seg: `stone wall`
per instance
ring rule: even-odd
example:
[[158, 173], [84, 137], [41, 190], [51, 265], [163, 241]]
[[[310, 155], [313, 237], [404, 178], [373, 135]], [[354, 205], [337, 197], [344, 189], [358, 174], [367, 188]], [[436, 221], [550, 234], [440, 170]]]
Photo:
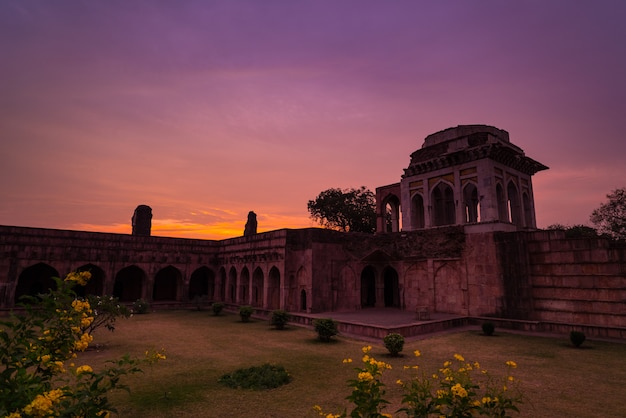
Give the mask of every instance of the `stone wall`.
[[626, 328], [626, 243], [613, 242], [602, 238], [566, 238], [562, 231], [538, 231], [528, 233], [500, 234], [498, 239], [500, 255], [508, 255], [501, 258], [504, 274], [503, 281], [506, 289], [507, 283], [514, 283], [505, 293], [506, 302], [503, 316], [555, 323]]

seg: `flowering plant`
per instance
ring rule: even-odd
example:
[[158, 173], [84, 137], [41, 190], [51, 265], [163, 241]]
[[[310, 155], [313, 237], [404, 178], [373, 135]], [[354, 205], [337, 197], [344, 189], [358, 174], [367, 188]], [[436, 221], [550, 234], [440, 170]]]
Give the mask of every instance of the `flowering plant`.
[[85, 285], [91, 276], [89, 272], [69, 273], [64, 281], [55, 277], [56, 289], [35, 297], [25, 297], [24, 313], [14, 314], [9, 319], [0, 323], [0, 416], [12, 418], [25, 417], [108, 417], [113, 408], [105, 394], [112, 389], [126, 387], [119, 381], [123, 375], [140, 372], [141, 361], [127, 356], [110, 362], [100, 371], [95, 371], [90, 365], [78, 363], [78, 354], [87, 349], [94, 337], [87, 331], [93, 323], [95, 314], [89, 302], [78, 298], [72, 289], [76, 284]]
[[[507, 375], [504, 379], [495, 379], [476, 362], [466, 361], [462, 355], [456, 353], [453, 360], [444, 362], [438, 372], [429, 376], [418, 372], [419, 365], [404, 366], [405, 370], [414, 370], [417, 374], [405, 382], [400, 379], [395, 382], [403, 388], [402, 407], [396, 412], [401, 412], [410, 418], [467, 418], [476, 416], [499, 417], [510, 418], [510, 411], [520, 412], [517, 406], [523, 400], [516, 380], [511, 373], [518, 365], [512, 361], [506, 361]], [[363, 347], [363, 368], [356, 368], [357, 379], [349, 380], [348, 385], [353, 389], [352, 394], [346, 398], [354, 403], [355, 407], [348, 416], [345, 411], [341, 414], [325, 414], [319, 406], [315, 405], [314, 410], [326, 418], [363, 417], [392, 417], [381, 412], [388, 402], [383, 397], [385, 393], [380, 377], [385, 369], [391, 369], [390, 365], [376, 360], [369, 355], [371, 347]], [[421, 354], [417, 349], [413, 354], [418, 358]], [[352, 359], [345, 359], [343, 363], [351, 363]]]
[[[381, 412], [389, 402], [382, 397], [385, 395], [384, 384], [380, 379], [385, 369], [391, 369], [391, 365], [382, 361], [378, 361], [369, 355], [372, 346], [363, 347], [362, 367], [356, 367], [357, 378], [348, 380], [348, 386], [354, 390], [346, 399], [352, 402], [355, 406], [348, 416], [345, 410], [342, 414], [335, 415], [323, 413], [321, 407], [315, 405], [314, 409], [322, 416], [326, 416], [326, 418], [365, 417], [371, 418], [390, 417], [392, 416], [387, 414]], [[352, 364], [352, 359], [343, 359], [343, 363]]]

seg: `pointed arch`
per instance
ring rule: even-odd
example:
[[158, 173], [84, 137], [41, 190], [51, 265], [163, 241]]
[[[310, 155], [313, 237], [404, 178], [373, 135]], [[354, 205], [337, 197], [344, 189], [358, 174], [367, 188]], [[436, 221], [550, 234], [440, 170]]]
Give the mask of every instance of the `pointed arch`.
[[499, 182], [496, 186], [496, 195], [498, 214], [498, 220], [502, 222], [509, 222], [508, 209], [507, 200], [502, 186]]
[[522, 226], [522, 221], [520, 199], [518, 189], [515, 183], [511, 179], [507, 186], [507, 193], [509, 218], [512, 223], [519, 226]]
[[247, 267], [243, 267], [240, 274], [239, 280], [238, 299], [237, 301], [239, 304], [246, 305], [250, 303], [249, 299], [250, 279], [250, 275], [249, 271]]
[[122, 269], [117, 273], [115, 278], [113, 295], [123, 302], [133, 302], [143, 297], [143, 288], [147, 278], [146, 274], [142, 269], [135, 265], [131, 265]]
[[170, 265], [159, 270], [155, 276], [153, 288], [153, 301], [174, 301], [178, 299], [178, 288], [182, 280], [182, 274], [178, 269]]
[[375, 269], [371, 266], [366, 266], [361, 273], [361, 308], [372, 307], [376, 306], [376, 273]]
[[411, 229], [420, 229], [425, 227], [425, 221], [424, 200], [422, 194], [416, 193], [411, 200]]
[[401, 206], [399, 198], [395, 195], [392, 194], [385, 198], [383, 205], [385, 217], [385, 232], [396, 232], [400, 231], [401, 227]]
[[222, 266], [219, 271], [219, 278], [217, 296], [217, 300], [222, 301], [226, 301], [227, 280], [227, 276], [225, 268]]
[[464, 222], [467, 223], [474, 223], [479, 222], [480, 213], [479, 212], [479, 204], [478, 191], [476, 185], [471, 182], [467, 183], [463, 189]]
[[431, 200], [433, 203], [434, 208], [433, 215], [433, 225], [438, 226], [451, 225], [456, 223], [456, 218], [454, 198], [454, 192], [451, 185], [441, 180], [434, 188], [431, 194], [432, 196]]
[[267, 309], [273, 310], [280, 309], [280, 277], [281, 277], [279, 269], [274, 265], [270, 270], [268, 275], [267, 298]]
[[91, 295], [102, 296], [103, 292], [105, 275], [104, 270], [97, 266], [91, 263], [89, 263], [78, 268], [75, 270], [80, 272], [84, 271], [88, 271], [91, 275], [91, 277], [85, 286], [81, 286], [79, 285], [75, 286], [74, 290], [78, 296], [83, 296]]
[[237, 299], [237, 272], [234, 266], [232, 266], [229, 271], [227, 289], [227, 299], [226, 297], [227, 302], [236, 303]]
[[204, 296], [210, 300], [214, 300], [215, 282], [215, 276], [212, 270], [205, 266], [202, 266], [195, 270], [190, 276], [189, 289], [189, 295], [188, 293], [189, 300], [193, 300], [195, 298]]
[[50, 289], [56, 289], [56, 284], [52, 277], [59, 277], [58, 271], [51, 266], [45, 263], [37, 263], [23, 270], [18, 279], [14, 295], [14, 299], [17, 303], [22, 296], [36, 296], [39, 294], [47, 293]]
[[252, 276], [251, 289], [251, 298], [250, 305], [257, 307], [263, 307], [264, 301], [264, 275], [262, 269], [258, 266], [253, 272]]
[[391, 266], [387, 266], [383, 271], [384, 299], [384, 303], [385, 307], [393, 307], [400, 308], [400, 303], [399, 280], [397, 271]]

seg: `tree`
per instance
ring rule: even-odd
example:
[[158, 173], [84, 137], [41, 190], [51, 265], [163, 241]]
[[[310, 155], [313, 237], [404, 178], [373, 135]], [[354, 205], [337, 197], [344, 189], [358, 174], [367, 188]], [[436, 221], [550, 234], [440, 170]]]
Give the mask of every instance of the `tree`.
[[607, 196], [608, 202], [601, 204], [599, 208], [595, 209], [592, 213], [590, 219], [597, 227], [598, 231], [608, 235], [615, 239], [626, 239], [626, 187], [612, 191]]
[[338, 188], [332, 188], [321, 192], [315, 200], [310, 200], [307, 205], [308, 210], [312, 218], [319, 222], [322, 226], [346, 232], [358, 232], [373, 233], [376, 229], [376, 210], [375, 195], [363, 185], [361, 188], [357, 189], [352, 188], [343, 190]]

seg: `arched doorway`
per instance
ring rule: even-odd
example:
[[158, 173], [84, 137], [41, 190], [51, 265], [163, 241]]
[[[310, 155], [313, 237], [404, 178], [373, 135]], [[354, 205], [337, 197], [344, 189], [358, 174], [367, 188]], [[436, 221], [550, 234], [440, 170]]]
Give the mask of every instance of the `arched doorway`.
[[214, 295], [215, 281], [213, 271], [207, 267], [203, 266], [195, 270], [190, 277], [189, 290], [188, 296], [190, 301], [200, 297], [206, 296], [209, 300], [213, 300]]
[[300, 311], [304, 311], [303, 312], [307, 311], [307, 295], [306, 290], [302, 289], [300, 293]]
[[370, 307], [374, 307], [376, 304], [376, 289], [375, 280], [376, 272], [372, 266], [368, 266], [363, 269], [361, 276], [361, 308]]
[[400, 300], [399, 285], [398, 274], [396, 270], [389, 266], [384, 269], [383, 275], [384, 287], [384, 301], [385, 307], [393, 307], [400, 308]]
[[153, 301], [173, 301], [177, 300], [178, 286], [182, 276], [179, 270], [172, 266], [168, 266], [158, 271], [155, 277], [153, 289]]
[[123, 302], [133, 302], [141, 298], [142, 298], [142, 291], [146, 276], [145, 272], [140, 268], [134, 265], [121, 269], [116, 275], [113, 295]]
[[39, 294], [47, 293], [50, 289], [56, 289], [56, 284], [52, 277], [59, 277], [59, 273], [54, 268], [47, 264], [43, 263], [38, 263], [23, 270], [23, 272], [19, 275], [14, 295], [14, 299], [17, 303], [21, 297], [27, 295], [32, 296], [36, 296]]
[[104, 271], [99, 267], [91, 263], [80, 267], [76, 271], [80, 272], [87, 271], [91, 273], [91, 277], [85, 286], [78, 285], [74, 287], [74, 290], [78, 296], [94, 295], [99, 296], [103, 295]]
[[254, 271], [252, 277], [252, 296], [251, 305], [257, 307], [262, 307], [264, 300], [264, 276], [263, 272], [259, 266]]
[[268, 309], [272, 309], [272, 310], [280, 308], [280, 273], [277, 267], [273, 266], [269, 271], [268, 280]]

